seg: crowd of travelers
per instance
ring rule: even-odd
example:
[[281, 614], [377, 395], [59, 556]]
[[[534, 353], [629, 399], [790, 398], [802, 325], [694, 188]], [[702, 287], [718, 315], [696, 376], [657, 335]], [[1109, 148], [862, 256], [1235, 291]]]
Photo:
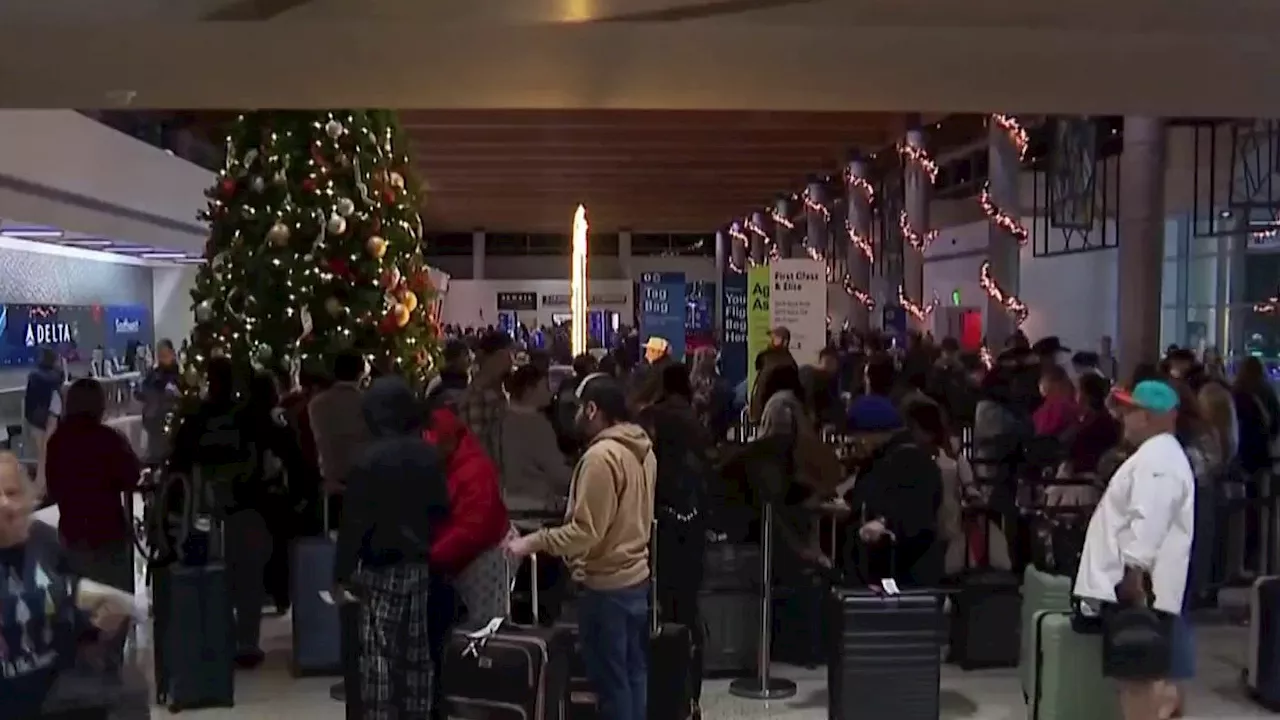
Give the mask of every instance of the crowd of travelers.
[[[1195, 671], [1185, 610], [1196, 600], [1193, 542], [1195, 489], [1212, 485], [1247, 494], [1249, 476], [1268, 471], [1280, 424], [1280, 405], [1260, 361], [1246, 358], [1230, 381], [1220, 359], [1178, 348], [1120, 380], [1107, 337], [1095, 352], [1071, 352], [1056, 338], [1013, 336], [997, 354], [963, 352], [954, 340], [915, 334], [901, 345], [874, 334], [839, 333], [811, 367], [794, 362], [786, 328], [775, 328], [769, 348], [753, 359], [757, 380], [751, 387], [721, 377], [715, 349], [698, 349], [685, 362], [671, 356], [668, 342], [624, 330], [615, 349], [566, 359], [561, 348], [522, 347], [504, 331], [449, 328], [439, 372], [420, 393], [390, 368], [372, 367], [354, 350], [301, 373], [248, 371], [221, 357], [208, 361], [200, 406], [180, 418], [171, 444], [159, 449], [171, 471], [226, 465], [227, 454], [252, 453], [227, 481], [226, 558], [235, 613], [236, 664], [249, 670], [261, 663], [260, 622], [266, 598], [288, 609], [289, 543], [329, 525], [338, 529], [333, 597], [359, 599], [362, 703], [371, 717], [440, 717], [440, 658], [451, 627], [510, 613], [510, 568], [532, 553], [547, 558], [542, 618], [552, 623], [566, 604], [574, 606], [586, 667], [604, 718], [644, 718], [649, 627], [651, 529], [657, 525], [658, 603], [664, 621], [691, 628], [695, 657], [705, 641], [698, 605], [706, 542], [727, 535], [749, 540], [760, 532], [753, 510], [766, 502], [778, 509], [778, 550], [831, 577], [893, 578], [904, 585], [935, 586], [976, 564], [1015, 570], [1037, 552], [1036, 530], [989, 514], [975, 520], [966, 507], [1020, 502], [1012, 467], [1039, 464], [1049, 476], [1095, 480], [1047, 492], [1047, 504], [1098, 506], [1079, 546], [1076, 594], [1107, 609], [1146, 596], [1168, 620], [1170, 656], [1159, 681], [1124, 684], [1128, 720], [1155, 720], [1181, 711], [1177, 682]], [[0, 456], [0, 567], [20, 578], [26, 553], [46, 552], [28, 517], [42, 491], [62, 509], [57, 570], [132, 591], [131, 529], [114, 498], [136, 486], [144, 462], [103, 420], [102, 387], [83, 378], [27, 420], [49, 438], [43, 489], [6, 456]], [[159, 438], [182, 384], [172, 346], [163, 343], [142, 390], [148, 427]], [[818, 542], [813, 509], [835, 503], [849, 516], [847, 544], [867, 549], [841, 557]], [[51, 661], [26, 663], [0, 681], [5, 697], [43, 697], [56, 675]], [[1222, 538], [1233, 576], [1255, 566], [1252, 524], [1241, 522]], [[128, 610], [98, 599], [81, 603], [100, 630], [113, 630]], [[695, 661], [690, 682], [691, 715], [698, 716], [701, 664]], [[750, 428], [750, 443], [725, 443], [735, 429]], [[825, 439], [835, 435], [850, 447], [847, 458]]]

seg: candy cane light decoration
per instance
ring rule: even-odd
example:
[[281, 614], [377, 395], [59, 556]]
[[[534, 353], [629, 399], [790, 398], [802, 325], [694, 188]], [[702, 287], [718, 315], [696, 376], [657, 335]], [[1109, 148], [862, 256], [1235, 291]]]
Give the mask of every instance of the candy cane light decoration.
[[588, 280], [587, 276], [588, 248], [587, 236], [589, 227], [585, 207], [579, 204], [574, 216], [572, 234], [571, 285], [571, 351], [575, 357], [587, 351]]

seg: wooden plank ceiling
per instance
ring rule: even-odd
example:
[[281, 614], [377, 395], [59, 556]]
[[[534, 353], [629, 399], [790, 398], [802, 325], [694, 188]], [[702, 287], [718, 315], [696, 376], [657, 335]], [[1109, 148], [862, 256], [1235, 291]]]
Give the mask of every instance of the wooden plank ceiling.
[[432, 231], [567, 232], [577, 203], [587, 205], [593, 229], [609, 233], [625, 228], [646, 232], [709, 232], [773, 200], [779, 193], [800, 190], [809, 174], [838, 172], [851, 148], [872, 152], [900, 138], [904, 124], [902, 115], [878, 113], [681, 111], [456, 111], [405, 111], [400, 114], [424, 188], [424, 222]]

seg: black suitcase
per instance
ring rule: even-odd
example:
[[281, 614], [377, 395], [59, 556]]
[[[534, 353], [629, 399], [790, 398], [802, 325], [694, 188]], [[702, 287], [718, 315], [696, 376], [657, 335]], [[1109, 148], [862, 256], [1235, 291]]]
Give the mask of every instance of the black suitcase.
[[703, 671], [705, 676], [740, 676], [755, 669], [759, 661], [760, 599], [758, 592], [738, 591], [704, 591], [699, 594], [699, 612], [704, 626]]
[[360, 601], [343, 601], [339, 602], [340, 647], [343, 660], [343, 674], [342, 689], [346, 720], [363, 720], [363, 707], [361, 701], [362, 676], [359, 665], [360, 648], [359, 627], [361, 610]]
[[1020, 583], [1017, 577], [1010, 572], [996, 570], [972, 570], [961, 578], [958, 591], [951, 595], [952, 606], [948, 660], [966, 670], [990, 668], [1014, 667], [1018, 665], [1021, 648], [1020, 634], [1021, 598]]
[[1253, 585], [1250, 598], [1250, 622], [1244, 681], [1248, 694], [1261, 706], [1274, 712], [1280, 712], [1280, 577], [1268, 576], [1256, 580]]
[[201, 566], [169, 565], [157, 569], [153, 576], [155, 646], [155, 684], [157, 704], [167, 706], [171, 712], [208, 707], [230, 707], [234, 705], [234, 664], [235, 656], [234, 627], [226, 567], [219, 562]]
[[776, 586], [772, 598], [771, 642], [770, 657], [773, 661], [812, 669], [827, 664], [829, 645], [829, 617], [825, 610], [830, 587], [828, 579], [812, 571], [806, 571], [798, 575], [793, 584]]
[[938, 720], [940, 687], [942, 599], [936, 592], [918, 591], [892, 595], [871, 589], [838, 589], [831, 592], [829, 606], [832, 646], [828, 666], [829, 706], [828, 715], [831, 720], [880, 720], [887, 717], [896, 720]]

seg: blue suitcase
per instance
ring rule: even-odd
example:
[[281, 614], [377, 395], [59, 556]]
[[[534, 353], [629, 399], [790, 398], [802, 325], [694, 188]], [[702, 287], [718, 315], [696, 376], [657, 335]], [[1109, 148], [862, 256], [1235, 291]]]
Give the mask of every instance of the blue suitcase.
[[290, 569], [290, 592], [292, 600], [292, 646], [291, 669], [295, 676], [340, 676], [343, 671], [343, 666], [339, 609], [329, 594], [333, 584], [333, 568], [336, 550], [335, 542], [326, 537], [299, 538], [291, 548]]

